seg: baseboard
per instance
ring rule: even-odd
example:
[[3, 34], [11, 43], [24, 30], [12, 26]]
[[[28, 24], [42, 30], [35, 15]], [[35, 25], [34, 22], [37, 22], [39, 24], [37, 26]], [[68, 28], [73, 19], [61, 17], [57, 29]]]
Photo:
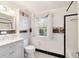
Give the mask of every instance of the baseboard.
[[39, 49], [36, 48], [36, 51], [41, 52], [47, 54], [54, 56], [61, 58], [65, 58], [65, 56], [63, 55], [51, 52]]

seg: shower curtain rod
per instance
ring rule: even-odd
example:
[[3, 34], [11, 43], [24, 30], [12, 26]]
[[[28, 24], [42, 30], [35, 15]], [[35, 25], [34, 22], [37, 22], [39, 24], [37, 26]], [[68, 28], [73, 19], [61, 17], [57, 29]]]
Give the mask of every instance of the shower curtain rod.
[[66, 11], [67, 12], [72, 4], [73, 2], [72, 0]]

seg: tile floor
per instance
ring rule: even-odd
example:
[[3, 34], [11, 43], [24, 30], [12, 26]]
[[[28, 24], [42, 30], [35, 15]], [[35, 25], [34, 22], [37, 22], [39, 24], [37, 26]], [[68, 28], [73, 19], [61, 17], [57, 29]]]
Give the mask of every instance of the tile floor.
[[51, 55], [49, 55], [44, 53], [38, 52], [36, 50], [35, 54], [35, 58], [59, 58]]

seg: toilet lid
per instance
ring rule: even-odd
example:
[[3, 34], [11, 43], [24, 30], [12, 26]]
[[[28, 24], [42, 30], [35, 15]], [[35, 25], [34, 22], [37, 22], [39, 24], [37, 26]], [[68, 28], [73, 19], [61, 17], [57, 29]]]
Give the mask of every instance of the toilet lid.
[[29, 45], [24, 48], [26, 49], [35, 49], [35, 47], [31, 45]]

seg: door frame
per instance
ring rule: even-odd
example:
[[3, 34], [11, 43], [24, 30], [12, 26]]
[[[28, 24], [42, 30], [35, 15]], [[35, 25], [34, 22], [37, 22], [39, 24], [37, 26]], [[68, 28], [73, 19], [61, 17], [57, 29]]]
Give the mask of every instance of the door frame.
[[64, 55], [66, 59], [66, 19], [67, 21], [66, 17], [73, 16], [79, 15], [77, 13], [75, 14], [64, 15]]

